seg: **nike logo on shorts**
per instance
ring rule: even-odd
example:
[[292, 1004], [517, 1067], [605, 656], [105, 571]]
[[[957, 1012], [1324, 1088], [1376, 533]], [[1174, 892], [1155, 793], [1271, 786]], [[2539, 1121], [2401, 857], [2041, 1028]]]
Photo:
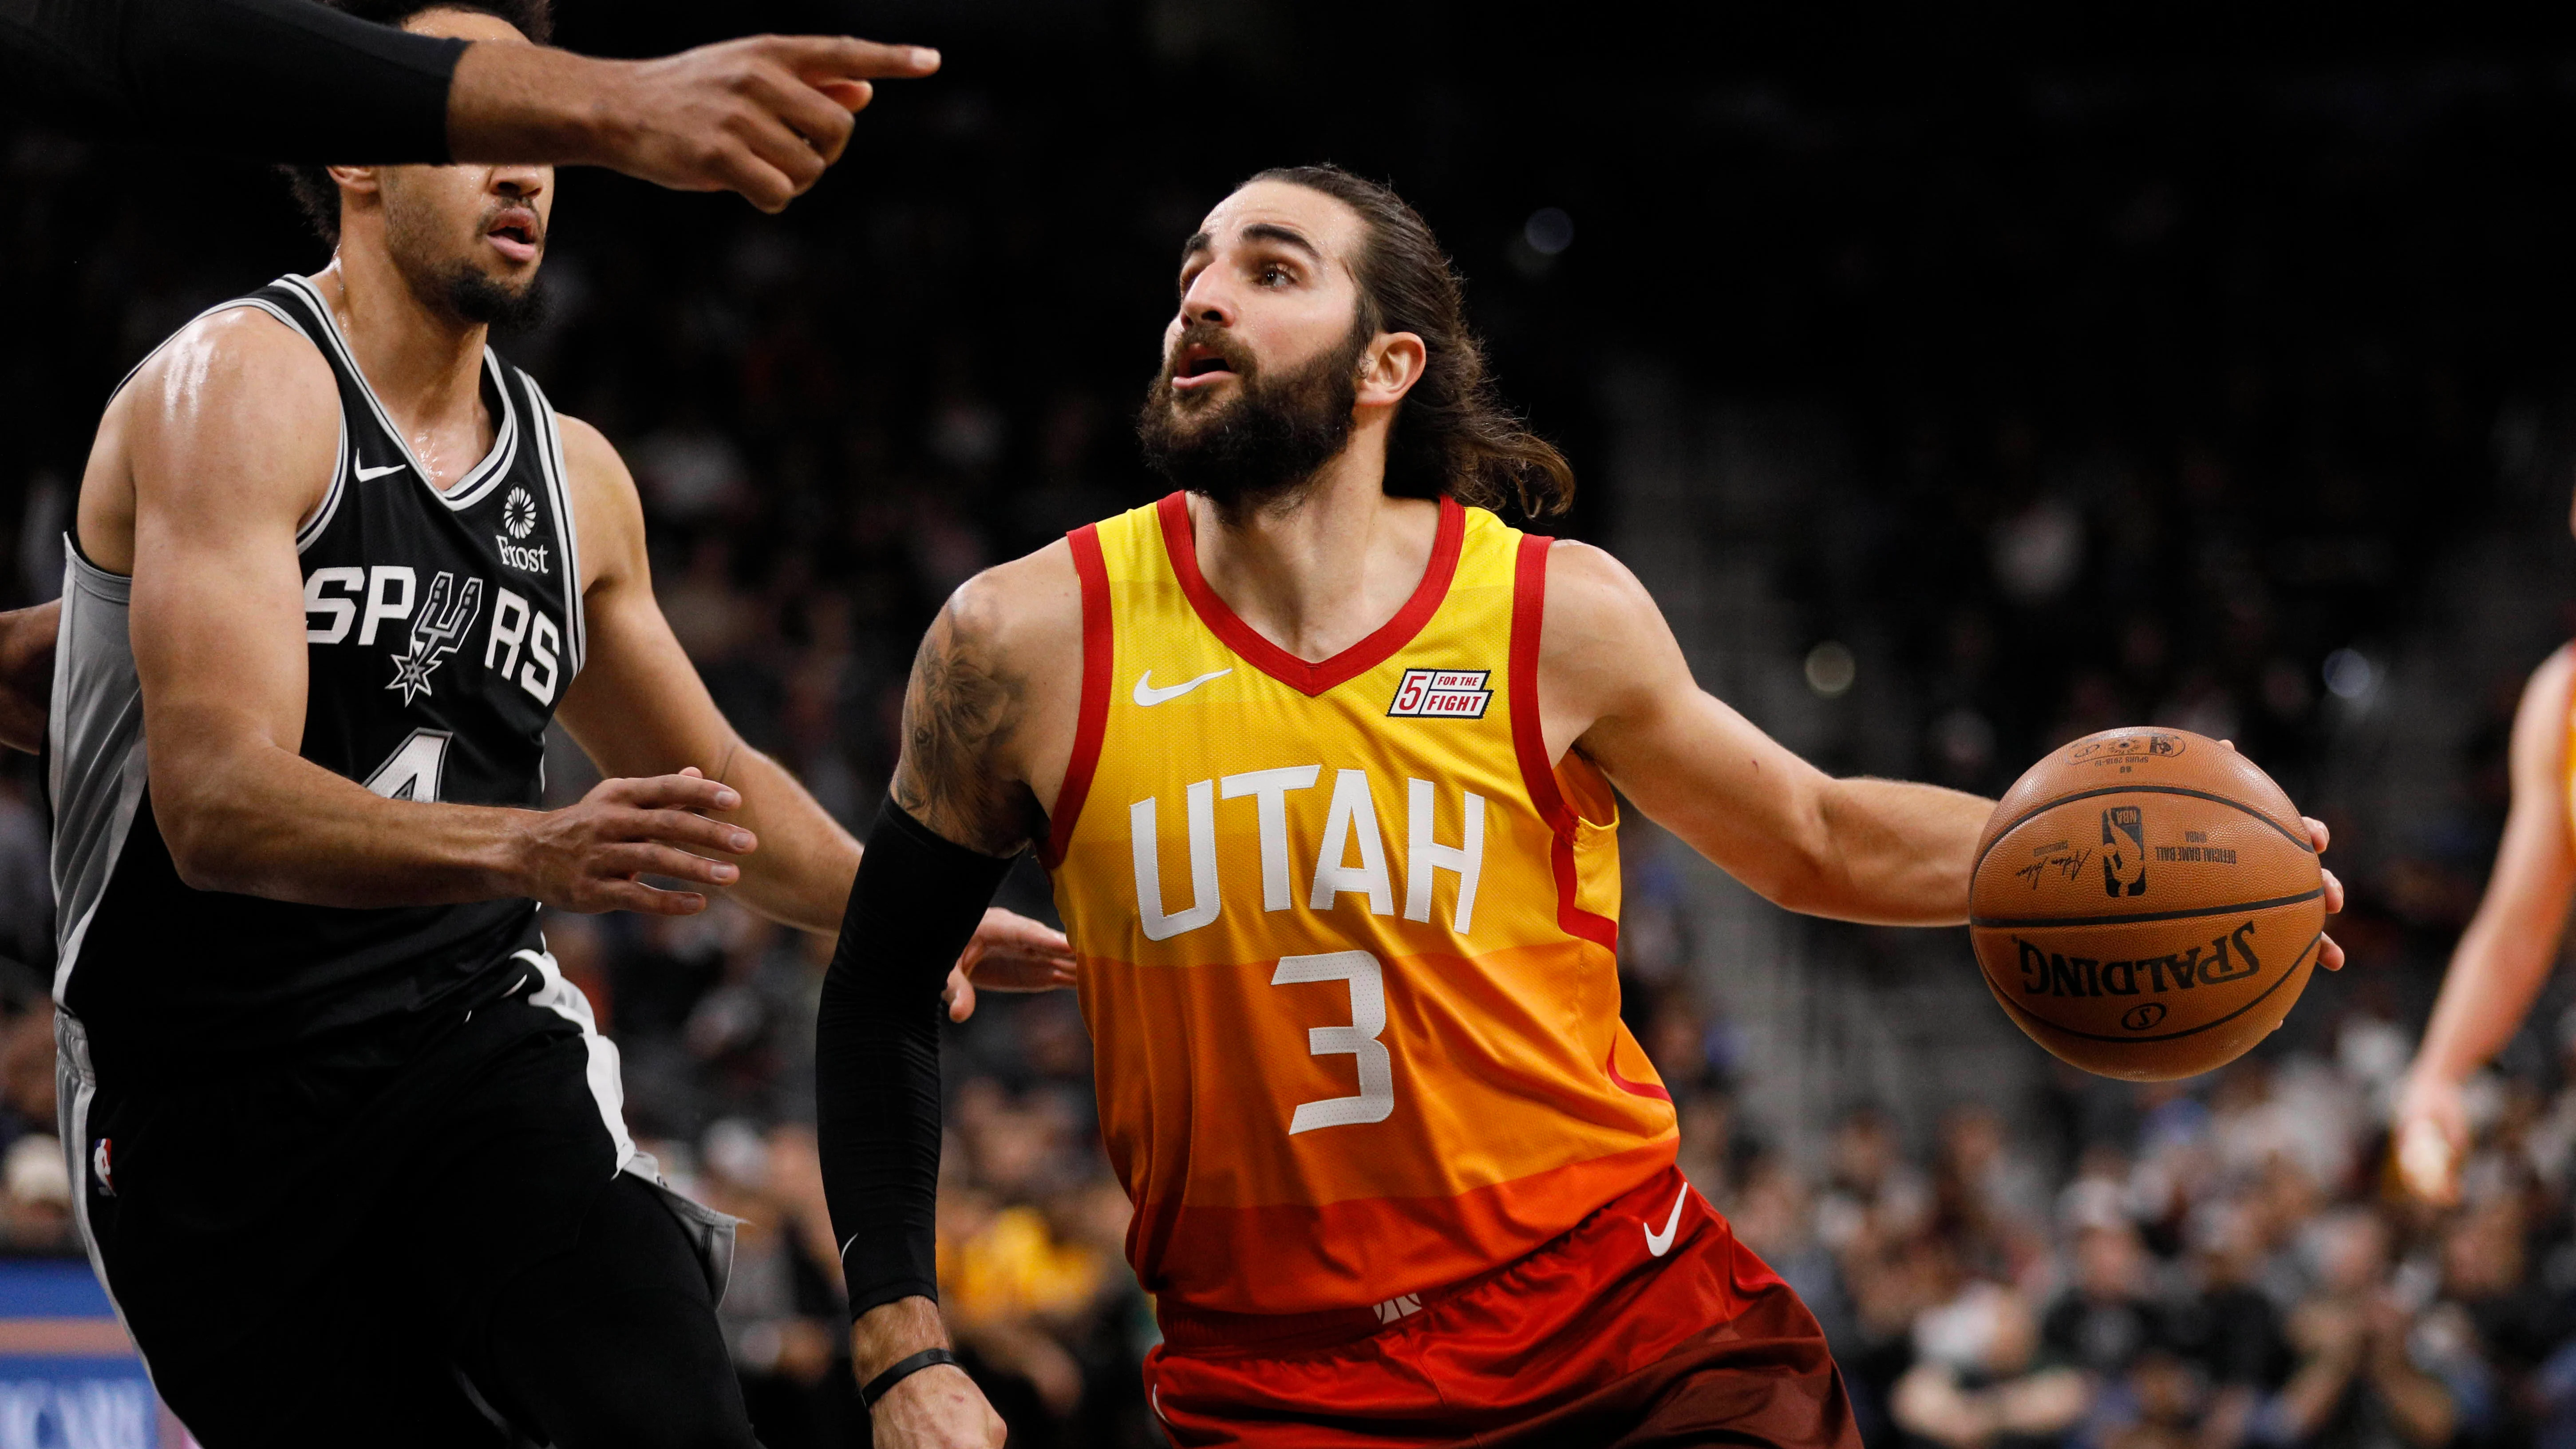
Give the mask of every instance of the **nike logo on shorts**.
[[405, 469], [408, 465], [403, 462], [371, 468], [360, 464], [353, 470], [357, 481], [366, 481]]
[[1690, 1192], [1690, 1188], [1686, 1182], [1681, 1192], [1677, 1195], [1661, 1234], [1641, 1224], [1650, 1256], [1659, 1258], [1665, 1255], [1673, 1244], [1683, 1206]]
[[1204, 684], [1233, 672], [1232, 667], [1207, 673], [1182, 683], [1161, 688], [1150, 685], [1151, 669], [1144, 672], [1136, 683], [1133, 694], [1134, 703], [1141, 707], [1150, 707], [1180, 696]]

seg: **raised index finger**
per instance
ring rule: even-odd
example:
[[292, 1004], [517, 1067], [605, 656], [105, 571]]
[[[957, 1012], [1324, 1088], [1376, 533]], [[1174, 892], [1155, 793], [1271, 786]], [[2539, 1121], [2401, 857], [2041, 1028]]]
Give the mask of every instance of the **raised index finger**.
[[844, 79], [915, 78], [936, 73], [942, 61], [939, 52], [928, 47], [884, 44], [845, 36], [786, 36], [766, 38], [774, 57], [811, 84]]

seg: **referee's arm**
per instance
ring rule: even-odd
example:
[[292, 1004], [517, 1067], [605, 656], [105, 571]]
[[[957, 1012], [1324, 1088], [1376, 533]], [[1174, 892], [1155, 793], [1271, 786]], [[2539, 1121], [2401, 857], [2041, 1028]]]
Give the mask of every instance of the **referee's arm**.
[[834, 37], [750, 37], [647, 62], [599, 60], [549, 48], [425, 37], [359, 20], [311, 0], [0, 0], [0, 91], [21, 114], [135, 140], [178, 139], [191, 146], [286, 162], [395, 164], [458, 161], [604, 165], [677, 190], [734, 190], [772, 212], [811, 186], [841, 151], [875, 79], [926, 76], [938, 67], [935, 51]]

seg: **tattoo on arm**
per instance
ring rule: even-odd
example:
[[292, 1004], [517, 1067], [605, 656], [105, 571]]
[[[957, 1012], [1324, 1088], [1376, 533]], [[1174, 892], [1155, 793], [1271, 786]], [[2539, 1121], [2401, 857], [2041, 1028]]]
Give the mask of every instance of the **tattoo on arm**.
[[1026, 681], [997, 657], [983, 610], [953, 598], [930, 628], [917, 655], [904, 703], [902, 752], [891, 789], [896, 803], [942, 837], [990, 855], [1015, 854], [1041, 831], [1042, 813], [1025, 785], [1006, 776], [998, 755], [1026, 714]]

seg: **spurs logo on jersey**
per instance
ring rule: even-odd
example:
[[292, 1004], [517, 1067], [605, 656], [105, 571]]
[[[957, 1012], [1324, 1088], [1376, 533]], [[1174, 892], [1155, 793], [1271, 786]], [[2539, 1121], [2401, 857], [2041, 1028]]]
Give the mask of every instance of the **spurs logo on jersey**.
[[394, 660], [395, 679], [386, 687], [401, 691], [408, 706], [416, 695], [431, 692], [429, 676], [457, 647], [479, 614], [484, 580], [470, 578], [461, 590], [454, 589], [454, 574], [443, 569], [432, 583], [426, 604], [410, 623], [408, 653]]
[[[1550, 768], [1536, 708], [1536, 661], [1547, 548], [1482, 511], [1444, 505], [1427, 575], [1397, 617], [1349, 652], [1318, 664], [1291, 656], [1238, 620], [1198, 573], [1188, 510], [1178, 496], [1074, 534], [1085, 621], [1084, 685], [1075, 757], [1054, 807], [1047, 859], [1081, 967], [1082, 1004], [1093, 1038], [1104, 1145], [1136, 1205], [1128, 1250], [1143, 1282], [1165, 1305], [1237, 1314], [1396, 1306], [1524, 1255], [1671, 1167], [1674, 1113], [1641, 1049], [1619, 1024], [1615, 952], [1617, 869], [1614, 797], [1580, 756]], [[1185, 680], [1193, 729], [1171, 729], [1166, 702]]]
[[[257, 309], [304, 336], [332, 369], [340, 398], [343, 440], [332, 479], [294, 539], [303, 576], [307, 678], [301, 752], [306, 759], [393, 799], [532, 807], [538, 804], [547, 725], [584, 656], [577, 541], [553, 413], [531, 379], [486, 352], [482, 388], [493, 444], [478, 464], [443, 489], [412, 458], [326, 308], [304, 280], [290, 277], [226, 306]], [[179, 1045], [219, 1035], [247, 1050], [487, 988], [486, 974], [523, 970], [510, 953], [540, 946], [529, 901], [375, 910], [332, 910], [190, 888], [174, 869], [151, 810], [124, 613], [129, 583], [74, 559], [67, 575], [63, 700], [55, 721], [56, 878], [63, 886], [57, 994], [76, 1016], [144, 1052], [157, 1034]]]

